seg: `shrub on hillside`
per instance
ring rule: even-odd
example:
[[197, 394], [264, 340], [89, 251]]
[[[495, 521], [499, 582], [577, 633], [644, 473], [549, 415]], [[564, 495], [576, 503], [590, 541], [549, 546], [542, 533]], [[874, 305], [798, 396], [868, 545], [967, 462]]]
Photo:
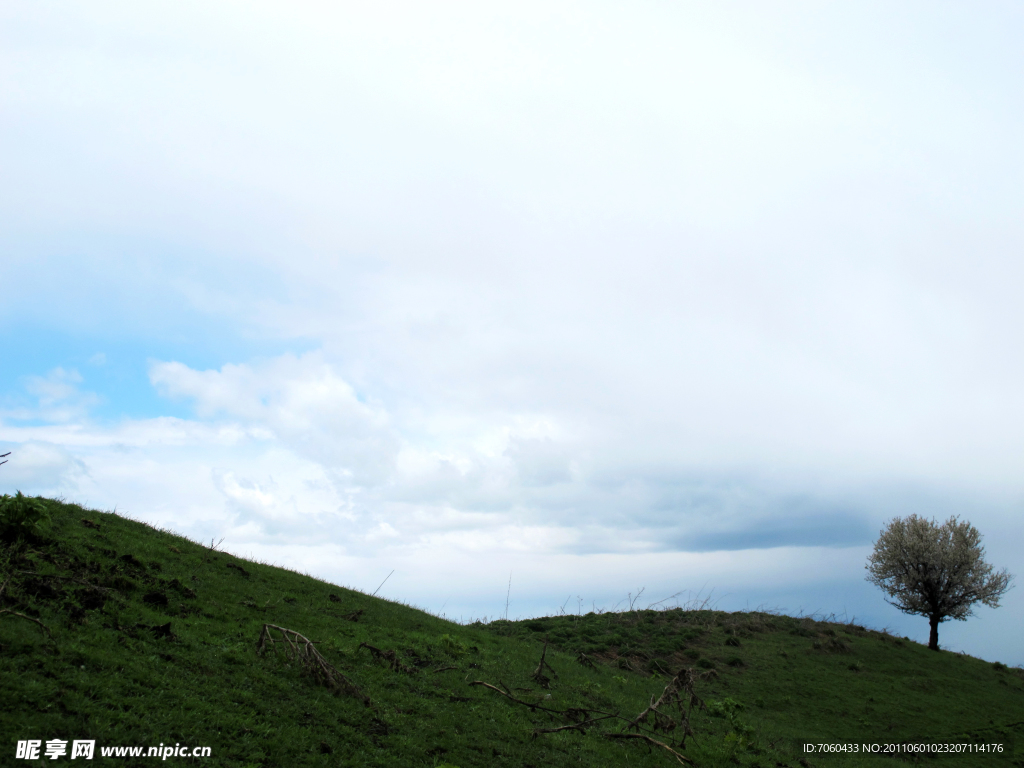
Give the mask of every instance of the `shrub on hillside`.
[[21, 540], [36, 540], [42, 538], [50, 523], [49, 513], [40, 499], [24, 496], [19, 490], [15, 496], [5, 495], [0, 496], [0, 539], [9, 543]]

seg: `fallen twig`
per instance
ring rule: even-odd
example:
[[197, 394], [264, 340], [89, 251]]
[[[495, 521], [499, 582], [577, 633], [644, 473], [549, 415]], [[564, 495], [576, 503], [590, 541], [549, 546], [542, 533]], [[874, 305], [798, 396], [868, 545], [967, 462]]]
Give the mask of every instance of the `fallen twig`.
[[30, 571], [18, 571], [19, 574], [35, 576], [42, 578], [53, 579], [65, 581], [71, 581], [101, 592], [111, 592], [116, 591], [110, 588], [99, 586], [75, 577], [69, 577], [39, 573]]
[[52, 632], [47, 626], [37, 619], [31, 617], [8, 609], [0, 610], [0, 615], [6, 614], [18, 617], [35, 623], [43, 629], [52, 640]]
[[[682, 744], [684, 748], [686, 737], [694, 735], [690, 725], [690, 715], [694, 707], [704, 708], [704, 704], [696, 695], [692, 687], [698, 677], [692, 669], [685, 669], [672, 678], [657, 701], [652, 695], [649, 706], [630, 722], [627, 729], [638, 730], [653, 713], [653, 723], [650, 727], [656, 733], [660, 731], [671, 731], [679, 727], [683, 728]], [[671, 716], [662, 711], [661, 708], [675, 706], [678, 711], [678, 722]], [[685, 702], [681, 692], [689, 694]]]
[[677, 759], [682, 764], [694, 764], [692, 760], [679, 753], [666, 744], [644, 734], [632, 733], [608, 733], [603, 736], [612, 739], [635, 739], [642, 740], [665, 749]]
[[576, 656], [576, 661], [580, 664], [591, 669], [595, 668], [595, 664], [591, 658], [582, 652], [581, 652]]
[[[272, 647], [277, 643], [283, 643], [288, 646], [292, 654], [318, 683], [347, 694], [361, 700], [367, 707], [372, 706], [369, 697], [348, 678], [331, 665], [316, 649], [313, 642], [296, 631], [270, 624], [264, 624], [260, 636], [256, 653], [261, 653], [269, 643]], [[281, 639], [273, 637], [272, 631], [280, 632]]]
[[548, 688], [550, 683], [550, 678], [544, 675], [545, 667], [557, 679], [558, 675], [546, 660], [546, 651], [549, 643], [545, 641], [540, 661], [535, 671], [531, 674], [531, 678], [537, 681], [543, 688]]
[[653, 663], [660, 669], [663, 674], [670, 675], [670, 673], [664, 669], [661, 664], [656, 660], [658, 659], [653, 659]]
[[[6, 614], [21, 618], [35, 623], [44, 630], [52, 641], [52, 632], [47, 626], [37, 619], [9, 609], [0, 610], [0, 615]], [[12, 577], [8, 576], [0, 587], [0, 596], [5, 591]]]
[[586, 727], [592, 726], [598, 722], [615, 717], [614, 715], [603, 715], [600, 717], [594, 717], [585, 719], [577, 723], [573, 723], [555, 728], [535, 728], [533, 734], [534, 739], [538, 735], [544, 733], [553, 733], [568, 730], [577, 730], [581, 732], [585, 732]]
[[[480, 685], [492, 690], [516, 703], [520, 704], [536, 711], [537, 710], [559, 715], [564, 715], [567, 710], [560, 710], [544, 707], [540, 705], [520, 699], [511, 694], [485, 682], [481, 681], [472, 681], [469, 685]], [[598, 710], [589, 710], [593, 712]]]
[[167, 639], [172, 641], [178, 638], [172, 630], [171, 621], [161, 625], [148, 625], [144, 623], [136, 623], [136, 628], [146, 629], [152, 632], [155, 639]]
[[395, 650], [384, 651], [373, 646], [363, 641], [356, 649], [364, 647], [370, 650], [375, 659], [381, 659], [385, 661], [393, 671], [413, 674], [416, 670], [401, 663]]
[[[609, 738], [638, 739], [665, 749], [683, 763], [692, 764], [692, 760], [682, 755], [671, 746], [655, 739], [648, 734], [682, 729], [682, 737], [676, 746], [685, 748], [686, 737], [695, 735], [690, 726], [690, 716], [694, 707], [703, 709], [704, 705], [694, 692], [693, 685], [699, 679], [705, 679], [706, 675], [698, 675], [693, 669], [684, 669], [672, 678], [658, 699], [651, 697], [650, 704], [637, 716], [630, 719], [619, 714], [596, 709], [576, 707], [562, 710], [544, 706], [517, 697], [500, 681], [501, 688], [479, 680], [468, 684], [486, 687], [515, 703], [535, 711], [569, 720], [567, 724], [550, 728], [535, 728], [533, 732], [534, 739], [540, 734], [574, 730], [581, 732], [601, 721], [615, 719], [624, 723], [622, 732], [602, 734]], [[677, 708], [678, 716], [669, 715], [665, 710], [671, 707]], [[647, 722], [653, 714], [653, 722]], [[643, 729], [646, 733], [637, 733]]]

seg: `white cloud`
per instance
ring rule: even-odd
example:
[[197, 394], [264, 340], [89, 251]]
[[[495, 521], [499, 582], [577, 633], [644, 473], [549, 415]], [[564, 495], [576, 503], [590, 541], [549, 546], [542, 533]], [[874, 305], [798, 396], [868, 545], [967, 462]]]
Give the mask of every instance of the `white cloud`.
[[76, 385], [82, 382], [82, 376], [75, 370], [66, 371], [59, 367], [53, 370], [45, 377], [27, 377], [26, 388], [30, 393], [39, 397], [41, 406], [47, 406], [79, 394]]
[[88, 472], [85, 463], [62, 445], [36, 440], [32, 440], [18, 444], [15, 449], [10, 447], [0, 452], [12, 451], [0, 472], [0, 481], [5, 487], [19, 490], [30, 495], [52, 494], [62, 489], [74, 489]]
[[315, 461], [330, 473], [354, 478], [356, 482], [380, 483], [387, 479], [394, 462], [396, 443], [390, 432], [386, 413], [380, 408], [360, 400], [351, 386], [333, 372], [318, 352], [298, 357], [287, 355], [252, 366], [244, 364], [227, 364], [219, 371], [195, 371], [180, 363], [153, 363], [150, 368], [150, 380], [165, 397], [192, 399], [200, 416], [209, 417], [223, 414], [249, 425], [268, 430], [294, 451]]
[[569, 456], [563, 447], [560, 451], [550, 439], [534, 440], [519, 438], [511, 441], [505, 453], [514, 461], [521, 481], [528, 486], [546, 486], [569, 481], [572, 477]]
[[83, 381], [81, 374], [75, 369], [66, 370], [61, 367], [56, 367], [45, 376], [31, 375], [24, 377], [24, 389], [36, 399], [36, 405], [32, 407], [20, 407], [10, 408], [0, 413], [4, 417], [17, 420], [39, 420], [56, 423], [68, 423], [86, 418], [90, 410], [103, 402], [102, 398], [95, 393], [80, 390], [79, 386]]

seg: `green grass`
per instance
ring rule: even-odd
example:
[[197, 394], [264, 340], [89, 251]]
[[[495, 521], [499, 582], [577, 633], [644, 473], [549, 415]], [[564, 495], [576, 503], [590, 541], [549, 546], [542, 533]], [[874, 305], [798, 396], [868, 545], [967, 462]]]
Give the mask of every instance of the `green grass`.
[[[269, 565], [247, 561], [122, 517], [45, 499], [53, 524], [33, 540], [0, 544], [0, 609], [21, 613], [0, 615], [0, 755], [0, 763], [61, 765], [69, 760], [14, 761], [15, 743], [27, 739], [96, 739], [98, 764], [153, 765], [157, 758], [101, 758], [99, 747], [170, 744], [211, 747], [210, 759], [168, 758], [167, 762], [227, 766], [668, 766], [680, 764], [668, 751], [645, 743], [607, 737], [623, 731], [623, 720], [606, 719], [583, 732], [538, 733], [571, 721], [530, 707], [615, 713], [633, 719], [684, 668], [702, 675], [693, 689], [705, 706], [692, 712], [693, 735], [679, 751], [701, 766], [904, 766], [895, 758], [808, 758], [796, 748], [796, 740], [889, 743], [907, 739], [1016, 738], [1016, 753], [998, 759], [979, 757], [924, 761], [959, 766], [1024, 765], [1024, 682], [1021, 671], [959, 655], [931, 652], [920, 645], [861, 627], [770, 614], [678, 609], [566, 616], [462, 626], [405, 606]], [[368, 697], [370, 701], [319, 684], [282, 646], [258, 655], [257, 642], [266, 622], [296, 631], [315, 642], [324, 659]], [[533, 678], [547, 640], [548, 688]], [[653, 734], [661, 742], [677, 744], [678, 730]], [[473, 681], [508, 689], [520, 704]], [[379, 658], [363, 642], [391, 655]]]

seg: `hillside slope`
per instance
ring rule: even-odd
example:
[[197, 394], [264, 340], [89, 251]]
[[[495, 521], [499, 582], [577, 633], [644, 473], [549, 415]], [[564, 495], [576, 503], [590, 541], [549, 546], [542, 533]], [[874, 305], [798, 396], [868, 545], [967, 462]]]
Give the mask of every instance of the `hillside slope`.
[[[411, 608], [265, 564], [247, 561], [123, 517], [53, 500], [39, 501], [52, 523], [0, 543], [0, 734], [12, 759], [20, 740], [95, 740], [98, 763], [151, 766], [158, 757], [103, 757], [104, 747], [209, 746], [210, 757], [169, 756], [168, 763], [231, 766], [669, 766], [689, 759], [700, 765], [798, 766], [831, 764], [827, 758], [802, 754], [795, 740], [868, 741], [953, 737], [1024, 741], [1024, 682], [1018, 672], [962, 656], [931, 653], [916, 644], [853, 626], [768, 615], [674, 610], [576, 616], [460, 626]], [[1024, 765], [1019, 745], [1013, 756], [952, 758], [955, 765]], [[894, 759], [855, 757], [834, 762], [849, 766], [904, 764]], [[53, 760], [2, 760], [4, 764], [61, 765], [69, 755]], [[293, 631], [315, 642], [316, 654], [299, 637], [266, 625]], [[654, 698], [663, 702], [629, 728]]]

